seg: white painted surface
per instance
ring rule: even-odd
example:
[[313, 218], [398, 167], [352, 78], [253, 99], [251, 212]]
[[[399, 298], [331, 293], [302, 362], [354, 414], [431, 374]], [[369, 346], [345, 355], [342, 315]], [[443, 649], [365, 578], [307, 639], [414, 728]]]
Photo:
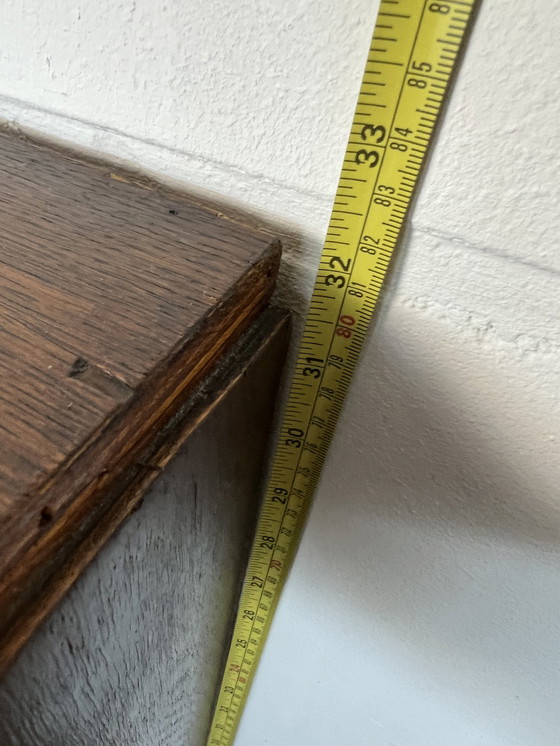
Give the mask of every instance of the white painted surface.
[[[557, 746], [560, 729], [560, 519], [558, 439], [560, 435], [559, 380], [560, 348], [559, 73], [556, 31], [560, 22], [560, 5], [539, 0], [486, 0], [481, 10], [375, 333], [369, 341], [323, 478], [306, 535], [278, 612], [236, 746], [373, 744], [380, 746]], [[206, 189], [284, 222], [290, 235], [281, 294], [301, 313], [323, 236], [376, 8], [367, 0], [302, 0], [189, 3], [155, 0], [85, 3], [6, 0], [0, 7], [0, 115]]]

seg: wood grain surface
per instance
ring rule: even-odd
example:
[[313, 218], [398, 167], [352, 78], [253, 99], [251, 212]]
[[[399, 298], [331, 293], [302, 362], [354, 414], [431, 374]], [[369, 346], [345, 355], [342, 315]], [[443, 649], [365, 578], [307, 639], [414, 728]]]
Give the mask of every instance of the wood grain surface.
[[191, 432], [183, 447], [156, 479], [136, 510], [121, 526], [30, 640], [0, 685], [0, 744], [10, 746], [204, 746], [238, 592], [256, 516], [276, 386], [284, 356], [287, 338], [285, 316], [266, 316], [240, 342], [192, 398], [186, 416], [178, 419], [173, 429]]
[[231, 221], [177, 193], [153, 184], [143, 185], [110, 165], [89, 163], [64, 152], [2, 132], [0, 136], [0, 614], [0, 639], [21, 622], [27, 608], [131, 481], [147, 470], [145, 454], [156, 436], [192, 393], [194, 388], [265, 306], [274, 284], [280, 254], [279, 245], [268, 235]]

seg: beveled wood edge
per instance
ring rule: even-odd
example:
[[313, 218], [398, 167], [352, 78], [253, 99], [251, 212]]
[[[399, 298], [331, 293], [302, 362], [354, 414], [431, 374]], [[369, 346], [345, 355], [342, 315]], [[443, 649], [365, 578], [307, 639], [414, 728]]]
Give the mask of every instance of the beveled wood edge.
[[[72, 458], [48, 480], [47, 488], [28, 495], [27, 522], [20, 515], [18, 526], [23, 521], [28, 534], [27, 540], [7, 562], [4, 556], [0, 579], [0, 638], [19, 614], [19, 607], [35, 596], [50, 573], [53, 561], [61, 555], [69, 554], [99, 513], [104, 511], [122, 488], [123, 479], [138, 462], [138, 455], [190, 395], [200, 381], [262, 311], [269, 299], [274, 287], [280, 256], [280, 243], [270, 242], [269, 249], [249, 270], [196, 329], [191, 331], [178, 347], [150, 377], [131, 402], [126, 405], [125, 427], [119, 425], [120, 412], [113, 413], [106, 429], [81, 458]], [[65, 503], [64, 510], [51, 510], [52, 520], [46, 525], [42, 524], [43, 506], [51, 506], [63, 496]], [[153, 397], [154, 385], [163, 404], [154, 416], [149, 403]], [[194, 352], [190, 343], [193, 336], [198, 340]], [[107, 452], [118, 454], [118, 458], [108, 457]], [[237, 301], [239, 297], [244, 297], [242, 308]], [[211, 331], [203, 331], [206, 324]]]
[[[25, 509], [17, 517], [17, 526], [13, 525], [9, 514], [3, 517], [2, 528], [3, 536], [13, 537], [0, 550], [0, 609], [4, 605], [4, 591], [7, 577], [21, 561], [31, 542], [36, 542], [38, 535], [37, 526], [41, 526], [41, 533], [49, 533], [60, 516], [60, 505], [52, 504], [63, 497], [67, 501], [64, 509], [79, 495], [100, 487], [111, 472], [111, 465], [90, 457], [89, 484], [83, 482], [88, 464], [88, 453], [70, 474], [64, 474], [103, 436], [103, 431], [116, 426], [122, 413], [126, 416], [137, 406], [144, 389], [156, 381], [162, 369], [186, 353], [198, 370], [189, 371], [189, 378], [194, 386], [207, 369], [200, 370], [196, 358], [198, 352], [194, 338], [202, 327], [214, 318], [220, 324], [224, 345], [214, 345], [213, 354], [220, 355], [251, 322], [269, 300], [275, 286], [281, 254], [281, 243], [268, 227], [260, 225], [253, 220], [246, 221], [234, 207], [229, 215], [208, 199], [199, 198], [189, 190], [188, 186], [177, 182], [170, 186], [156, 177], [148, 176], [137, 168], [124, 166], [116, 157], [82, 148], [52, 136], [0, 120], [0, 138], [17, 139], [32, 146], [91, 167], [111, 178], [145, 189], [156, 191], [160, 196], [182, 200], [188, 205], [241, 226], [252, 234], [259, 233], [263, 240], [263, 252], [257, 262], [249, 266], [237, 284], [219, 299], [219, 303], [178, 342], [175, 348], [168, 351], [161, 365], [153, 369], [141, 384], [128, 391], [132, 399], [117, 404], [97, 429], [51, 473], [38, 476], [37, 482], [27, 486]], [[128, 439], [128, 433], [116, 433], [115, 439]], [[180, 395], [185, 384], [184, 379], [175, 389]], [[102, 462], [101, 481], [96, 465]], [[194, 353], [185, 349], [192, 340]], [[74, 487], [79, 481], [83, 481], [80, 490]], [[169, 371], [165, 371], [164, 381], [169, 379]], [[122, 382], [112, 379], [113, 384], [120, 383], [123, 390]], [[66, 482], [66, 487], [61, 487], [60, 481]], [[3, 622], [0, 617], [0, 635]], [[142, 403], [145, 412], [150, 410]], [[133, 427], [133, 438], [137, 434]]]
[[290, 318], [288, 312], [271, 308], [263, 312], [258, 320], [237, 342], [170, 420], [148, 449], [142, 454], [141, 465], [121, 488], [120, 493], [85, 535], [72, 554], [57, 566], [52, 566], [50, 574], [31, 602], [21, 609], [9, 628], [0, 637], [0, 678], [4, 675], [36, 628], [42, 623], [106, 542], [113, 535], [120, 525], [139, 505], [145, 492], [161, 471], [196, 428], [201, 424], [245, 374], [246, 370], [272, 345], [276, 344], [277, 374], [279, 379], [290, 335]]

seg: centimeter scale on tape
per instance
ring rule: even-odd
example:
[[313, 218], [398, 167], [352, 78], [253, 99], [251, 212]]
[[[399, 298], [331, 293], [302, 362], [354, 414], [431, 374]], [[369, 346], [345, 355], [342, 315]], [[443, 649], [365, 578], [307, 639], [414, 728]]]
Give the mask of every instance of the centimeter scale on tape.
[[286, 575], [293, 558], [334, 429], [419, 177], [449, 83], [476, 1], [381, 0], [332, 212], [289, 392], [241, 595], [232, 638], [209, 735], [208, 746], [232, 746], [247, 694]]

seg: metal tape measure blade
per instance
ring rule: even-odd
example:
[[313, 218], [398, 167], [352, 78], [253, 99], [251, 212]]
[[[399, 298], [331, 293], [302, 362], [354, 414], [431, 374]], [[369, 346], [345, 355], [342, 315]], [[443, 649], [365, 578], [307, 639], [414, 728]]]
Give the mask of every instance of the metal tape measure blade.
[[475, 1], [424, 2], [416, 0], [382, 0], [369, 52], [331, 216], [274, 456], [243, 586], [232, 639], [207, 746], [231, 746], [250, 685], [280, 593], [299, 540], [319, 476], [401, 230], [403, 226], [473, 8]]

